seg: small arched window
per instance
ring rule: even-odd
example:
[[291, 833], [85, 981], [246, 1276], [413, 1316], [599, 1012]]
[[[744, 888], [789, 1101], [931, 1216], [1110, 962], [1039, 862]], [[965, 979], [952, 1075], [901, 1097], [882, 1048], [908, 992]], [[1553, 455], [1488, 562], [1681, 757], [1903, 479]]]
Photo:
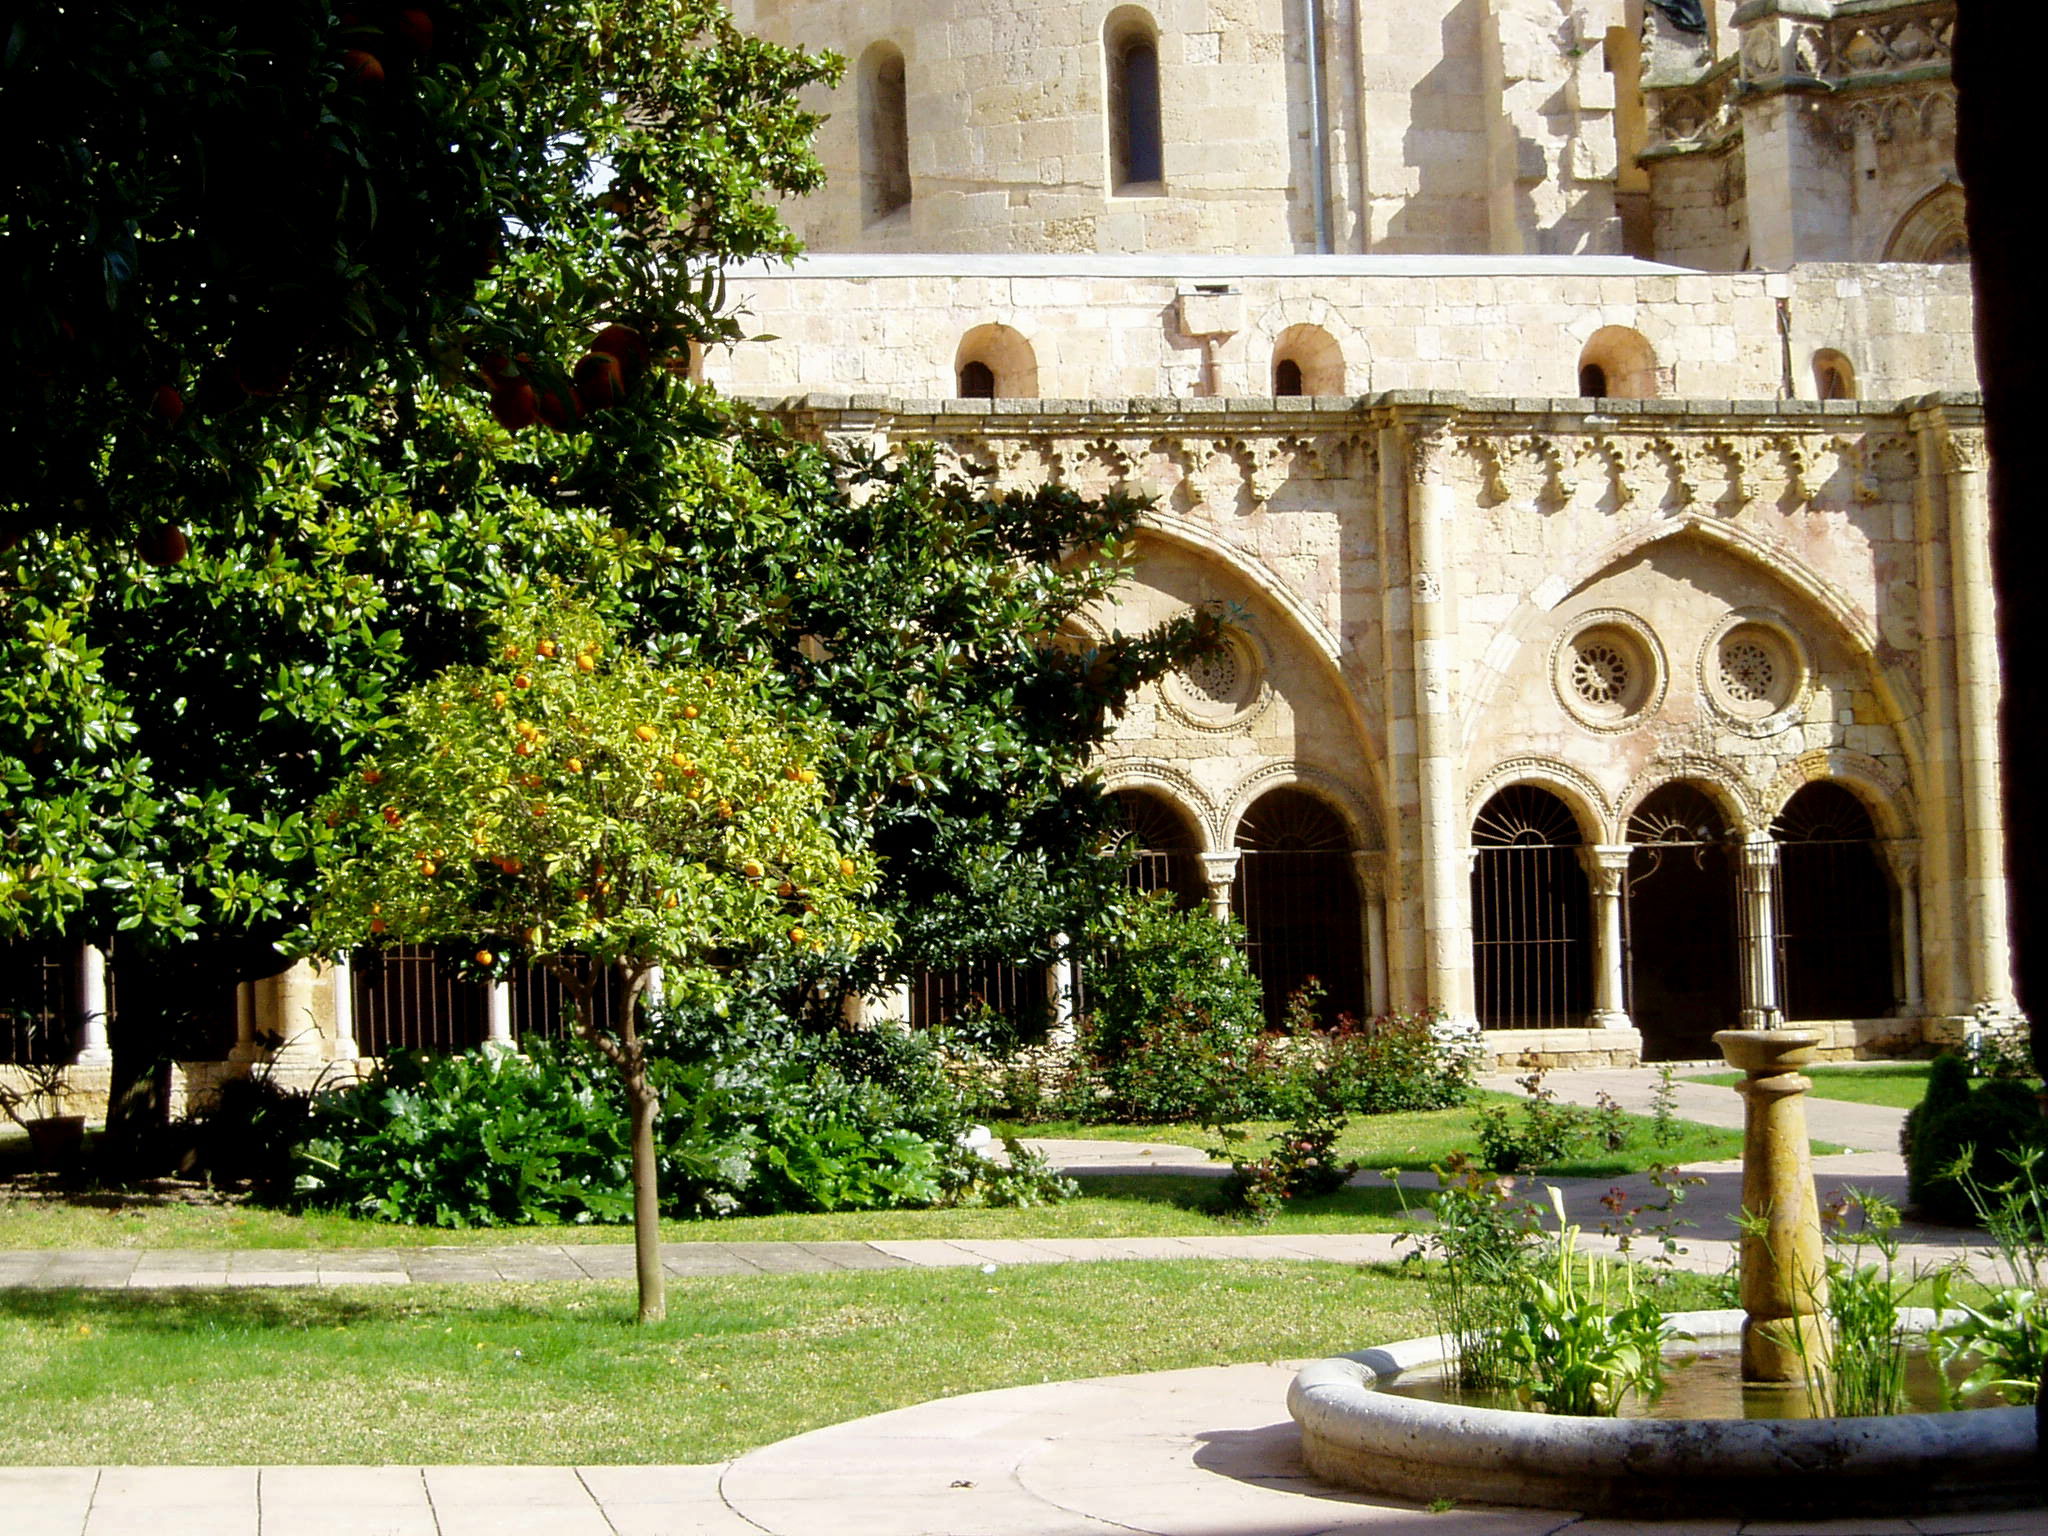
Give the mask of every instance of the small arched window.
[[1157, 30], [1150, 17], [1137, 7], [1124, 7], [1111, 14], [1104, 31], [1111, 190], [1145, 190], [1163, 182], [1163, 139], [1159, 58]]
[[1318, 325], [1304, 323], [1288, 326], [1275, 341], [1273, 370], [1275, 396], [1336, 396], [1345, 393], [1345, 360], [1335, 337]]
[[956, 351], [954, 371], [958, 399], [1033, 398], [1040, 394], [1037, 363], [1031, 344], [1015, 328], [997, 322], [975, 327], [962, 338]]
[[1853, 400], [1858, 397], [1853, 366], [1845, 354], [1833, 349], [1822, 349], [1814, 354], [1813, 365], [1817, 398], [1824, 400]]
[[1623, 326], [1607, 326], [1596, 331], [1586, 343], [1578, 361], [1579, 397], [1595, 399], [1640, 399], [1657, 397], [1660, 389], [1656, 356], [1649, 342], [1639, 331]]
[[858, 74], [860, 155], [864, 222], [873, 223], [909, 206], [912, 196], [910, 172], [904, 55], [891, 43], [877, 42], [862, 56]]

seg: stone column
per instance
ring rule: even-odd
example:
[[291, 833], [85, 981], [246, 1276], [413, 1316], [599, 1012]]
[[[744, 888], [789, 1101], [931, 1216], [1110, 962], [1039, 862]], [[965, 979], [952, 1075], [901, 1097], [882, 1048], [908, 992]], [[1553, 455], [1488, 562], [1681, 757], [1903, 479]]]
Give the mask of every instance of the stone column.
[[1240, 850], [1233, 849], [1220, 852], [1206, 852], [1199, 855], [1203, 877], [1208, 888], [1210, 912], [1219, 921], [1229, 920], [1232, 915], [1232, 893], [1240, 859]]
[[1783, 1024], [1778, 985], [1778, 958], [1774, 891], [1779, 849], [1776, 841], [1766, 832], [1745, 834], [1740, 846], [1739, 888], [1741, 985], [1741, 1027], [1745, 1030], [1772, 1030]]
[[271, 1059], [279, 1066], [312, 1066], [324, 1061], [326, 1043], [320, 1026], [322, 1013], [332, 1016], [331, 983], [307, 960], [298, 960], [281, 973], [257, 984], [256, 1000], [259, 1025], [266, 1018], [280, 1042]]
[[1469, 929], [1469, 887], [1465, 856], [1470, 838], [1458, 785], [1458, 738], [1451, 688], [1455, 625], [1446, 588], [1452, 569], [1446, 531], [1455, 511], [1455, 492], [1449, 481], [1451, 449], [1450, 416], [1426, 418], [1412, 426], [1406, 438], [1411, 611], [1420, 815], [1423, 957], [1428, 1000], [1456, 1027], [1475, 1024]]
[[486, 1016], [487, 1034], [482, 1048], [489, 1053], [514, 1054], [518, 1049], [512, 1026], [512, 989], [509, 980], [499, 979], [488, 983]]
[[256, 1037], [256, 1015], [255, 982], [244, 981], [237, 984], [235, 997], [236, 1017], [236, 1042], [230, 1053], [229, 1060], [239, 1063], [252, 1063], [266, 1059], [268, 1054]]
[[664, 968], [658, 965], [649, 968], [643, 983], [642, 1002], [645, 1007], [658, 1007], [666, 1002], [666, 982]]
[[1588, 1021], [1589, 1027], [1601, 1030], [1633, 1030], [1632, 1020], [1625, 1007], [1623, 923], [1622, 902], [1632, 849], [1627, 845], [1587, 845], [1580, 849], [1580, 860], [1586, 874], [1593, 902], [1593, 1006]]
[[1981, 430], [1950, 429], [1943, 440], [1954, 608], [1963, 867], [1961, 889], [1966, 963], [1971, 1005], [2005, 1017], [2018, 1014], [2011, 982], [2006, 903], [2002, 810], [2000, 804], [1998, 721], [2000, 679], [1994, 591], [1990, 566], [1990, 523], [1985, 438]]
[[111, 1064], [112, 1058], [107, 1029], [106, 963], [104, 951], [88, 941], [78, 946], [75, 1051], [72, 1064], [82, 1066], [103, 1066]]
[[1740, 1244], [1740, 1288], [1745, 1318], [1742, 1341], [1743, 1380], [1749, 1384], [1795, 1386], [1807, 1380], [1810, 1368], [1824, 1368], [1831, 1351], [1826, 1268], [1802, 1097], [1812, 1084], [1795, 1069], [1812, 1062], [1821, 1038], [1817, 1031], [1782, 1029], [1721, 1031], [1714, 1037], [1730, 1064], [1747, 1074], [1737, 1091], [1744, 1097], [1743, 1207], [1746, 1221]]
[[1377, 1018], [1391, 1012], [1391, 1006], [1386, 944], [1386, 919], [1384, 881], [1385, 853], [1378, 851], [1354, 851], [1352, 857], [1360, 897], [1367, 977], [1367, 1005], [1370, 1017]]
[[331, 974], [334, 991], [334, 1034], [330, 1054], [333, 1061], [357, 1061], [361, 1055], [355, 1032], [353, 981], [352, 966], [349, 955], [344, 951], [337, 956]]
[[1049, 1037], [1056, 1042], [1071, 1042], [1075, 1015], [1075, 969], [1069, 935], [1061, 934], [1054, 937], [1060, 956], [1047, 968], [1046, 977], [1050, 1029]]
[[1887, 845], [1899, 899], [1899, 949], [1900, 953], [1899, 1012], [1902, 1017], [1918, 1017], [1925, 1014], [1926, 1006], [1921, 952], [1921, 926], [1918, 857], [1917, 847], [1900, 843]]

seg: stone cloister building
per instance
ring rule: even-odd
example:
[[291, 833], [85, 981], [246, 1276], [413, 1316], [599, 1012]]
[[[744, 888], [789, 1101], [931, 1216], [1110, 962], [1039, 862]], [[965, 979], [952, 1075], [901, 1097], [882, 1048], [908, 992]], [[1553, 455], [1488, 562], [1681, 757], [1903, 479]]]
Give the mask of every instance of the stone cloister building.
[[[2014, 1012], [2006, 955], [1984, 458], [1948, 64], [1955, 0], [878, 0], [736, 0], [742, 27], [845, 56], [845, 81], [818, 96], [828, 186], [787, 212], [812, 253], [792, 266], [730, 274], [752, 340], [698, 359], [703, 379], [782, 414], [798, 432], [885, 450], [919, 442], [994, 484], [1142, 490], [1156, 497], [1121, 601], [1087, 626], [1131, 631], [1192, 605], [1227, 604], [1240, 621], [1227, 653], [1146, 692], [1121, 720], [1101, 764], [1158, 881], [1245, 918], [1269, 999], [1314, 973], [1343, 1012], [1429, 1007], [1484, 1028], [1492, 1054], [1571, 1063], [1702, 1057], [1713, 1029], [1789, 1018], [1824, 1026], [1838, 1054], [1910, 1051]], [[352, 1055], [361, 989], [288, 977], [243, 1000], [242, 1056], [274, 1029], [306, 1063]], [[494, 1037], [516, 1032], [503, 995], [478, 1012]]]

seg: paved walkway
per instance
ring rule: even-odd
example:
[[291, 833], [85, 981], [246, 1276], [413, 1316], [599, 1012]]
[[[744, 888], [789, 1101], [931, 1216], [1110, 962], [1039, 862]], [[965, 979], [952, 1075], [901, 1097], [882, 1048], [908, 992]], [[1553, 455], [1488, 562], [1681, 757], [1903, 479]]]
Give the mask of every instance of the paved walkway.
[[1439, 1511], [1332, 1491], [1305, 1476], [1283, 1402], [1294, 1364], [1275, 1362], [1031, 1386], [944, 1399], [797, 1436], [717, 1466], [611, 1467], [0, 1469], [0, 1527], [10, 1536], [714, 1536], [1318, 1536], [1737, 1536], [1963, 1536], [1972, 1533], [2048, 1536], [2048, 1509], [1997, 1515], [1783, 1522], [1701, 1519], [1594, 1521], [1559, 1512], [1482, 1508]]

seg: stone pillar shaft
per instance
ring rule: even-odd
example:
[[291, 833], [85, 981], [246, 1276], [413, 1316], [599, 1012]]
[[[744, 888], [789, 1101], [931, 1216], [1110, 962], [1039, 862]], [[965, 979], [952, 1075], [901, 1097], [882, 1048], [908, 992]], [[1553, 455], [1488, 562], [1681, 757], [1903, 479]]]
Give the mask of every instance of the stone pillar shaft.
[[1451, 691], [1451, 664], [1456, 631], [1445, 587], [1451, 573], [1446, 530], [1455, 510], [1454, 492], [1446, 478], [1450, 445], [1447, 421], [1426, 422], [1408, 438], [1408, 493], [1411, 613], [1420, 812], [1423, 957], [1429, 1001], [1454, 1023], [1469, 1023], [1475, 1016], [1468, 913], [1469, 893], [1465, 854], [1470, 841], [1458, 785], [1458, 743]]
[[1352, 855], [1359, 897], [1366, 962], [1367, 1008], [1369, 1017], [1378, 1018], [1391, 1011], [1388, 963], [1386, 949], [1386, 921], [1384, 879], [1385, 854], [1377, 851], [1355, 851]]
[[2017, 1011], [2011, 983], [2006, 909], [2002, 812], [2000, 807], [1998, 721], [2000, 681], [1994, 588], [1990, 566], [1988, 480], [1983, 433], [1953, 430], [1945, 440], [1956, 648], [1956, 690], [1962, 806], [1964, 940], [1971, 1003], [2006, 1015]]
[[516, 1052], [517, 1046], [512, 1025], [512, 992], [509, 980], [494, 980], [488, 985], [486, 1018], [487, 1034], [484, 1046], [485, 1051]]
[[1593, 1004], [1589, 1026], [1604, 1030], [1630, 1029], [1634, 1026], [1625, 1008], [1623, 919], [1622, 902], [1632, 848], [1627, 845], [1593, 845], [1581, 849], [1581, 860], [1587, 875], [1593, 903]]
[[1744, 1099], [1743, 1205], [1745, 1226], [1740, 1245], [1741, 1303], [1746, 1314], [1742, 1346], [1744, 1379], [1747, 1383], [1797, 1385], [1828, 1360], [1831, 1348], [1826, 1269], [1802, 1098], [1812, 1083], [1795, 1069], [1811, 1061], [1821, 1038], [1815, 1030], [1720, 1031], [1714, 1038], [1729, 1062], [1747, 1075], [1738, 1088]]
[[352, 965], [348, 954], [344, 952], [337, 956], [331, 973], [334, 990], [334, 1037], [331, 1048], [331, 1059], [337, 1061], [354, 1061], [361, 1058], [355, 1031], [354, 1002]]
[[1741, 914], [1741, 1017], [1743, 1030], [1770, 1030], [1783, 1023], [1778, 986], [1775, 879], [1778, 862], [1778, 844], [1767, 832], [1747, 835], [1741, 845], [1739, 902]]
[[112, 1061], [107, 1025], [106, 957], [100, 948], [89, 942], [80, 944], [78, 951], [75, 1050], [72, 1062], [76, 1065], [106, 1065]]

